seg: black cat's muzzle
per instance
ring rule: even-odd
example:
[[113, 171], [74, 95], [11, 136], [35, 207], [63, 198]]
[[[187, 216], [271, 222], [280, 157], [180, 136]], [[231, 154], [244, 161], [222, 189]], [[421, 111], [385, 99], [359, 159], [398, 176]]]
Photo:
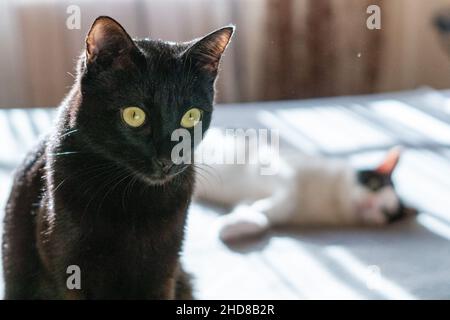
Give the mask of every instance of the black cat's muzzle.
[[173, 163], [170, 159], [158, 159], [153, 161], [152, 172], [148, 175], [148, 179], [152, 182], [158, 184], [163, 184], [169, 181], [174, 177], [181, 173], [187, 168], [187, 164], [177, 164]]

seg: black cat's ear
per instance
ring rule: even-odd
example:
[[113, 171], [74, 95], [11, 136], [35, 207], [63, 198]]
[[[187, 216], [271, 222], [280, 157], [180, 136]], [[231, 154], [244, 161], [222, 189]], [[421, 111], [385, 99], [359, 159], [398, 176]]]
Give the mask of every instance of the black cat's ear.
[[199, 67], [214, 74], [216, 74], [218, 70], [220, 60], [224, 52], [230, 41], [235, 29], [234, 25], [230, 25], [219, 29], [197, 40], [194, 40], [193, 43], [185, 53], [185, 56], [193, 61]]
[[133, 41], [122, 26], [118, 22], [111, 18], [106, 16], [100, 16], [94, 21], [86, 38], [86, 55], [87, 63], [93, 63], [100, 57], [104, 57], [110, 60], [124, 55], [130, 52], [135, 46]]
[[393, 147], [388, 153], [381, 164], [377, 167], [375, 171], [380, 174], [387, 175], [392, 175], [392, 174], [398, 163], [400, 159], [400, 156], [402, 151], [401, 147]]

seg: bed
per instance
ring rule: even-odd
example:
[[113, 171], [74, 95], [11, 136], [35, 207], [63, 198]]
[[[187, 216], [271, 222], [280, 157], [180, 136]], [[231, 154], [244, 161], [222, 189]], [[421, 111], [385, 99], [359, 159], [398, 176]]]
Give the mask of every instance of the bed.
[[[194, 202], [190, 209], [186, 240], [182, 258], [188, 269], [194, 274], [197, 297], [201, 299], [413, 299], [450, 298], [450, 91], [438, 91], [426, 87], [411, 91], [373, 95], [225, 105], [217, 105], [212, 125], [224, 128], [273, 128], [279, 130], [281, 151], [286, 150], [332, 157], [346, 157], [356, 166], [370, 166], [380, 160], [386, 150], [395, 145], [403, 145], [406, 150], [394, 178], [399, 192], [404, 199], [419, 210], [419, 215], [382, 228], [365, 228], [274, 230], [264, 237], [227, 247], [217, 237], [217, 216], [226, 213], [223, 209]], [[33, 109], [0, 109], [0, 207], [4, 207], [11, 183], [13, 171], [28, 150], [51, 125], [56, 110], [50, 108]], [[0, 281], [0, 292], [4, 286]]]

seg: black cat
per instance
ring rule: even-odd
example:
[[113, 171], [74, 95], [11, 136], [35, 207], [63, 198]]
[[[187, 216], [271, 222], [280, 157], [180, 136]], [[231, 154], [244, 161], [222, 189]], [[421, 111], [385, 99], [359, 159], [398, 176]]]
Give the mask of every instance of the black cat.
[[[187, 211], [194, 185], [194, 167], [190, 164], [173, 164], [171, 157], [172, 147], [178, 142], [170, 141], [173, 130], [183, 127], [192, 132], [195, 126], [201, 125], [203, 132], [209, 127], [213, 105], [215, 81], [221, 56], [229, 42], [234, 30], [232, 26], [222, 28], [200, 39], [185, 43], [172, 43], [149, 40], [133, 40], [117, 22], [108, 17], [99, 17], [94, 22], [86, 39], [86, 52], [79, 60], [77, 78], [71, 91], [60, 107], [56, 126], [52, 132], [27, 159], [17, 173], [6, 209], [3, 243], [3, 259], [5, 282], [5, 299], [174, 299], [193, 298], [188, 275], [181, 268], [179, 258], [184, 232]], [[67, 267], [77, 265], [81, 271], [81, 289], [67, 289]]]

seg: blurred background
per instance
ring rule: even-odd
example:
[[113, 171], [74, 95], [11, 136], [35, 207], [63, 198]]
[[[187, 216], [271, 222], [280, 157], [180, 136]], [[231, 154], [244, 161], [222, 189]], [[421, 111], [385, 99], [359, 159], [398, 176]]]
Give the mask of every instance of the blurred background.
[[[216, 221], [227, 210], [194, 202], [191, 209], [183, 259], [189, 271], [194, 274], [198, 298], [219, 299], [450, 299], [450, 35], [450, 0], [120, 0], [0, 0], [0, 208], [4, 206], [9, 193], [14, 170], [41, 135], [51, 129], [56, 107], [72, 85], [75, 61], [84, 48], [84, 38], [93, 20], [100, 15], [110, 15], [121, 23], [131, 36], [183, 41], [198, 37], [229, 23], [237, 25], [237, 32], [222, 62], [222, 70], [218, 83], [217, 105], [212, 125], [219, 128], [273, 128], [279, 130], [281, 151], [345, 158], [357, 167], [374, 167], [391, 147], [402, 144], [405, 150], [394, 178], [400, 196], [420, 211], [419, 216], [382, 228], [362, 228], [295, 230], [275, 230], [262, 239], [230, 248], [218, 240]], [[369, 30], [366, 25], [369, 5], [378, 5], [381, 10], [381, 29]], [[80, 29], [69, 29], [66, 25], [71, 4], [80, 8]]]
[[[73, 73], [74, 61], [83, 48], [85, 36], [92, 21], [99, 15], [109, 15], [120, 21], [132, 36], [158, 38], [177, 41], [190, 40], [228, 23], [236, 24], [238, 31], [224, 61], [225, 66], [219, 82], [218, 102], [239, 102], [304, 98], [371, 93], [415, 88], [426, 85], [436, 88], [450, 88], [449, 60], [437, 38], [432, 22], [434, 15], [450, 3], [446, 0], [398, 0], [394, 1], [358, 0], [198, 0], [103, 0], [97, 1], [75, 0], [2, 0], [0, 4], [0, 107], [44, 107], [58, 105], [73, 80], [69, 73]], [[367, 6], [377, 4], [382, 12], [382, 30], [366, 29]], [[70, 14], [66, 12], [69, 5], [78, 5], [81, 10], [81, 29], [69, 30], [65, 24]]]

